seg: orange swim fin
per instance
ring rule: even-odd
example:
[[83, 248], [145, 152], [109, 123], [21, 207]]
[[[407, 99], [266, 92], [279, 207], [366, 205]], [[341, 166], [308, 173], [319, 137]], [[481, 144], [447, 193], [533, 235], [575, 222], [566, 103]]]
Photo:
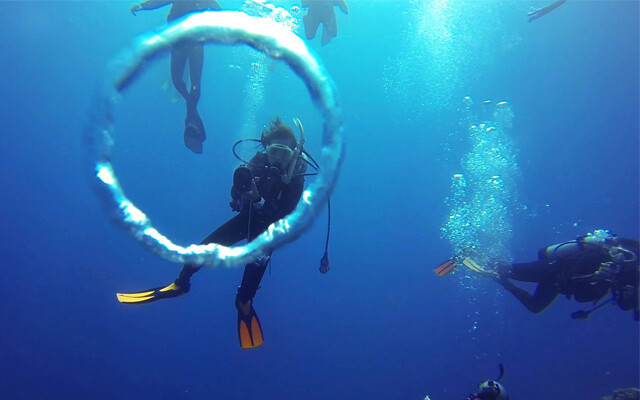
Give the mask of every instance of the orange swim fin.
[[238, 335], [241, 349], [252, 349], [261, 346], [264, 342], [261, 325], [256, 313], [252, 305], [249, 305], [248, 314], [245, 314], [242, 309], [238, 308]]
[[450, 273], [456, 266], [454, 260], [447, 260], [436, 268], [434, 269], [434, 273], [439, 276], [443, 277]]

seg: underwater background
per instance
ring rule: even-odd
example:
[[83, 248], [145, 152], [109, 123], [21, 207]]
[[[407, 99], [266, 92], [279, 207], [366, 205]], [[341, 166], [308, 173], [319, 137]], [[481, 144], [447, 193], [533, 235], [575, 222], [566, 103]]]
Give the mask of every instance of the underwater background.
[[[491, 230], [481, 240], [507, 260], [534, 261], [538, 249], [601, 228], [639, 239], [639, 6], [637, 1], [570, 1], [546, 17], [528, 24], [526, 12], [547, 3], [524, 1], [351, 1], [349, 16], [337, 12], [339, 34], [328, 46], [320, 47], [319, 38], [306, 43], [325, 64], [338, 89], [343, 113], [346, 154], [332, 198], [331, 271], [324, 276], [317, 271], [326, 233], [326, 214], [320, 214], [309, 232], [276, 252], [254, 303], [265, 332], [265, 345], [254, 351], [240, 351], [236, 336], [235, 293], [242, 269], [202, 270], [194, 277], [189, 295], [133, 308], [118, 303], [114, 293], [141, 290], [173, 282], [180, 268], [144, 250], [134, 239], [110, 223], [90, 185], [90, 169], [84, 158], [82, 136], [93, 94], [108, 62], [141, 34], [164, 25], [169, 7], [132, 16], [127, 1], [0, 1], [0, 122], [2, 288], [0, 292], [0, 399], [424, 399], [463, 399], [482, 380], [496, 378], [499, 362], [507, 367], [503, 383], [513, 399], [597, 399], [620, 387], [639, 386], [639, 328], [630, 313], [608, 306], [585, 321], [571, 320], [570, 313], [591, 306], [560, 298], [543, 314], [533, 315], [495, 283], [460, 270], [442, 279], [431, 272], [464, 241], [465, 227], [447, 225], [456, 203], [456, 175], [496, 177], [488, 189], [500, 207], [486, 215], [478, 205], [468, 210], [478, 225], [469, 229]], [[170, 83], [168, 55], [151, 64], [120, 100], [115, 117], [115, 144], [112, 161], [126, 193], [162, 231], [181, 244], [196, 243], [233, 215], [228, 205], [232, 171], [238, 163], [230, 151], [237, 138], [256, 137], [274, 115], [303, 120], [311, 153], [320, 153], [320, 119], [301, 80], [284, 65], [245, 47], [205, 47], [202, 97], [198, 107], [208, 133], [203, 156], [190, 153], [182, 143], [184, 105]], [[304, 12], [295, 12], [296, 1], [275, 2], [290, 13], [293, 30]], [[482, 136], [476, 129], [482, 124], [498, 126], [495, 135]], [[497, 160], [479, 150], [488, 145], [506, 156]], [[220, 0], [223, 9], [240, 10], [244, 3]]]

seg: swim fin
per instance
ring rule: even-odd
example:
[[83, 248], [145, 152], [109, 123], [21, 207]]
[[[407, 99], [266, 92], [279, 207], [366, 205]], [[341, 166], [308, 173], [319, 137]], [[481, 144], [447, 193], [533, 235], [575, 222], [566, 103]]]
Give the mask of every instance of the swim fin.
[[463, 263], [466, 267], [475, 272], [482, 273], [487, 273], [487, 271], [481, 267], [476, 262], [471, 259], [467, 258], [463, 259]]
[[249, 304], [238, 306], [238, 317], [237, 321], [238, 325], [238, 334], [240, 346], [243, 349], [251, 349], [259, 347], [264, 343], [262, 330], [260, 322], [250, 300]]
[[442, 277], [445, 276], [451, 272], [457, 266], [454, 260], [447, 260], [439, 266], [438, 267], [434, 269], [434, 273], [437, 275]]
[[143, 304], [152, 302], [157, 300], [177, 297], [187, 293], [189, 291], [189, 287], [184, 288], [184, 287], [177, 286], [175, 282], [167, 286], [155, 288], [140, 292], [132, 293], [117, 293], [117, 298], [120, 303], [131, 304]]
[[203, 150], [203, 143], [206, 137], [204, 126], [195, 106], [188, 106], [187, 113], [187, 117], [185, 120], [184, 143], [188, 149], [197, 154], [202, 154]]

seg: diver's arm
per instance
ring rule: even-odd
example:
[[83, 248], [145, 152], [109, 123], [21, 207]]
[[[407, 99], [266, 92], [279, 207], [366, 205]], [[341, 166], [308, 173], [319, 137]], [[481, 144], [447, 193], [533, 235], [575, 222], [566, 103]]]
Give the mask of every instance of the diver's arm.
[[532, 21], [545, 15], [554, 10], [560, 6], [568, 0], [559, 0], [549, 5], [539, 9], [532, 11], [528, 13], [529, 18], [529, 22], [533, 22]]
[[247, 191], [242, 191], [238, 190], [235, 186], [232, 186], [231, 191], [231, 195], [232, 199], [229, 204], [233, 211], [240, 212], [245, 204], [252, 203], [257, 203], [262, 199], [258, 192], [256, 184], [254, 180], [252, 180], [251, 185], [251, 189]]
[[291, 181], [283, 192], [282, 197], [282, 201], [285, 209], [294, 210], [303, 192], [304, 188], [304, 176], [295, 176]]
[[163, 0], [148, 0], [141, 3], [140, 4], [143, 10], [151, 10], [159, 8], [173, 3], [175, 1], [171, 0], [169, 1]]
[[[234, 172], [234, 177], [231, 189], [231, 199], [230, 205], [233, 210], [239, 212], [243, 209], [246, 204], [251, 203], [258, 202], [261, 200], [254, 177], [254, 173], [252, 169], [242, 163]], [[247, 176], [247, 170], [251, 171]]]
[[163, 0], [149, 0], [133, 5], [130, 10], [135, 16], [137, 11], [146, 10], [151, 10], [159, 8], [167, 5], [173, 3], [173, 0], [169, 1]]
[[345, 2], [344, 0], [338, 0], [340, 1], [336, 1], [335, 5], [337, 5], [344, 14], [348, 14], [349, 12], [348, 7]]
[[538, 284], [534, 295], [533, 295], [518, 287], [506, 278], [496, 279], [497, 282], [518, 299], [529, 311], [537, 314], [546, 309], [555, 299], [559, 293], [552, 284], [542, 283]]
[[[278, 202], [278, 208], [282, 210], [287, 210], [286, 212], [287, 214], [293, 211], [297, 205], [299, 200], [302, 195], [304, 188], [305, 180], [303, 175], [295, 175], [291, 180], [289, 184], [285, 185], [282, 191], [280, 199]], [[298, 172], [301, 170], [297, 167], [296, 170]], [[305, 168], [301, 171], [304, 172]]]

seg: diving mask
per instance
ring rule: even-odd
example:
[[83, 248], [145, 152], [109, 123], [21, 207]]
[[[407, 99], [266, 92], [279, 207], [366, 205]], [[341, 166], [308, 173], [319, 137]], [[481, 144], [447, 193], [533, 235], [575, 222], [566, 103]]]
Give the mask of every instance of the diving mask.
[[293, 150], [288, 146], [281, 144], [275, 143], [267, 146], [266, 151], [269, 163], [282, 169], [286, 168], [290, 162], [293, 155]]

